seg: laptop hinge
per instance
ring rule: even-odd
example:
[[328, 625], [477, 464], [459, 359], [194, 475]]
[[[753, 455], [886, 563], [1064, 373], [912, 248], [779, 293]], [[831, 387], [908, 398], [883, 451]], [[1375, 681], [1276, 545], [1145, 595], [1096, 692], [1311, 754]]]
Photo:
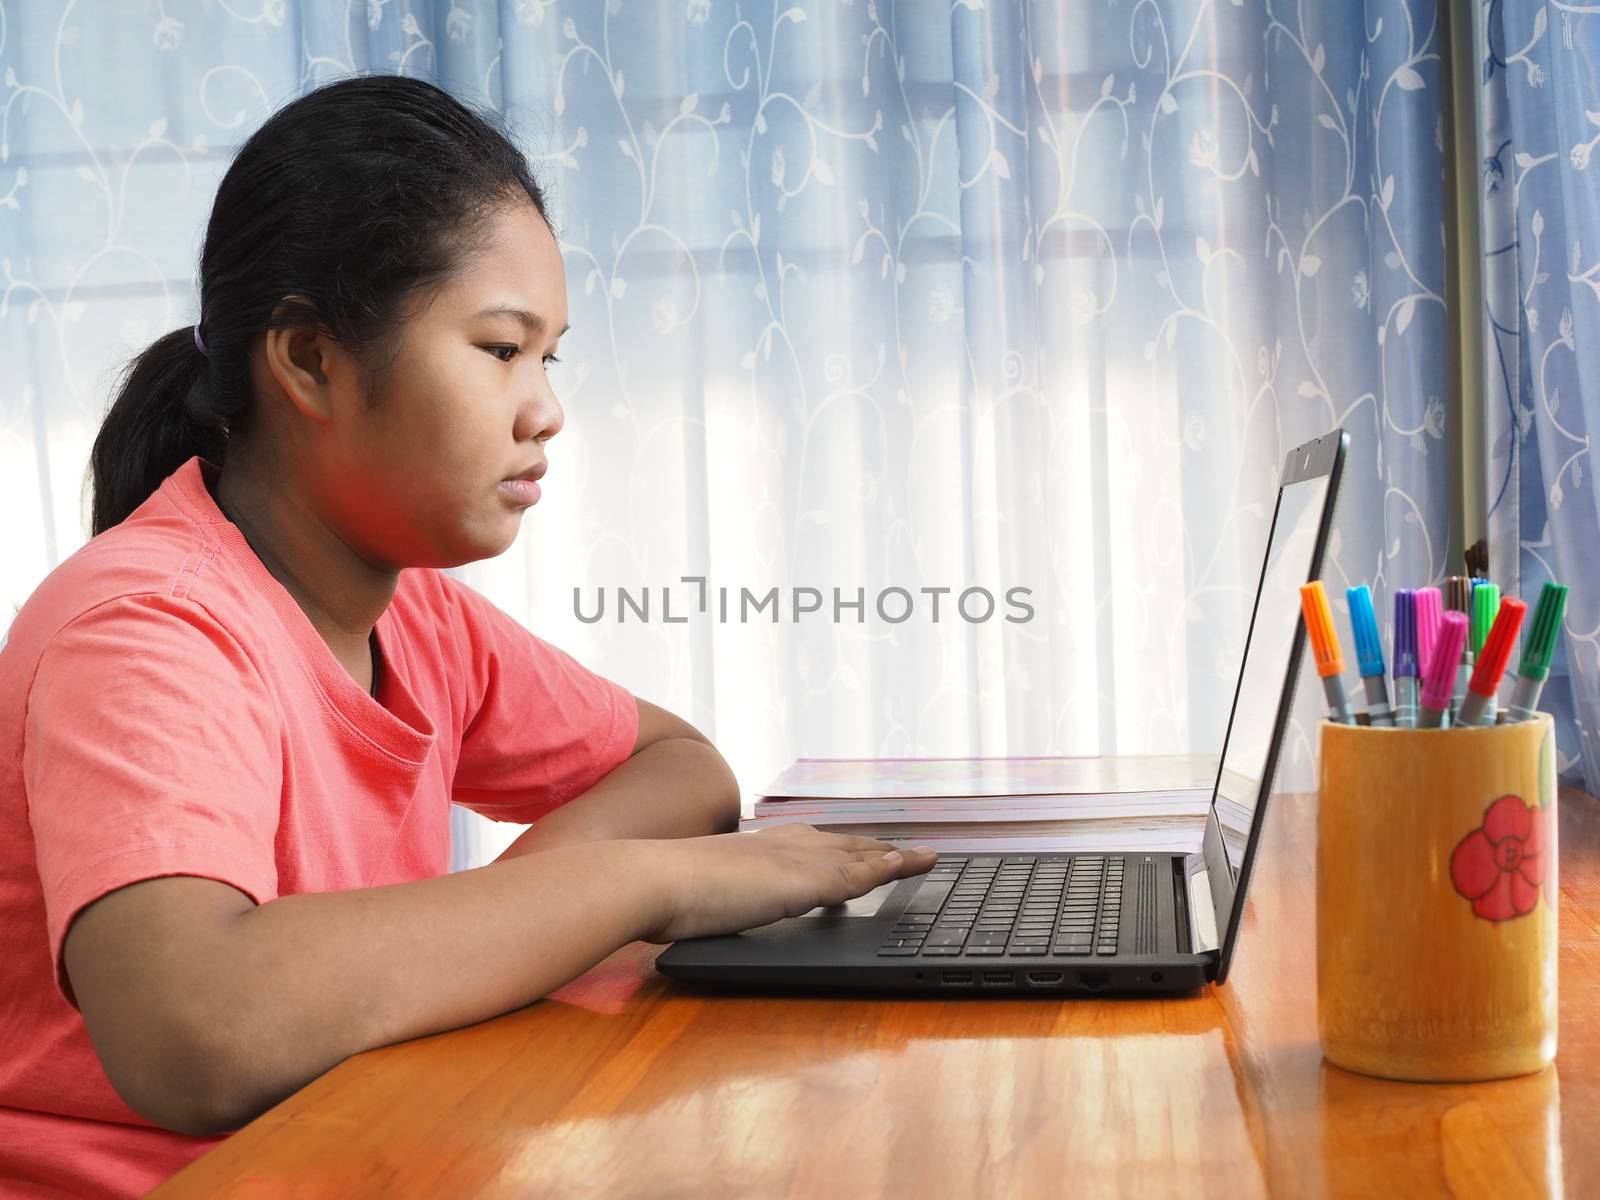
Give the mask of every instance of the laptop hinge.
[[1188, 904], [1191, 953], [1200, 954], [1217, 951], [1219, 947], [1215, 911], [1207, 864], [1203, 852], [1195, 852], [1184, 858], [1184, 874]]

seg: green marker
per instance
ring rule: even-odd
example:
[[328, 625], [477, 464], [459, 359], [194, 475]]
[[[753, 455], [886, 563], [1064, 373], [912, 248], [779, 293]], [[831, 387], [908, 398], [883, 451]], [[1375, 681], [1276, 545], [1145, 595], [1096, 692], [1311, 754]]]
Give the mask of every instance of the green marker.
[[1541, 690], [1547, 678], [1563, 616], [1568, 587], [1547, 581], [1543, 587], [1522, 658], [1517, 670], [1517, 680], [1506, 721], [1510, 723], [1532, 719], [1535, 714]]
[[[1473, 579], [1469, 603], [1469, 632], [1467, 645], [1474, 663], [1482, 658], [1484, 645], [1494, 624], [1500, 604], [1500, 590], [1497, 585], [1483, 579]], [[1495, 724], [1497, 715], [1493, 696], [1488, 703], [1487, 720], [1478, 723]], [[1463, 706], [1471, 697], [1469, 675], [1469, 689], [1462, 701]]]
[[1471, 606], [1470, 646], [1475, 659], [1482, 654], [1482, 650], [1497, 615], [1501, 597], [1499, 586], [1484, 580], [1476, 583], [1471, 592]]

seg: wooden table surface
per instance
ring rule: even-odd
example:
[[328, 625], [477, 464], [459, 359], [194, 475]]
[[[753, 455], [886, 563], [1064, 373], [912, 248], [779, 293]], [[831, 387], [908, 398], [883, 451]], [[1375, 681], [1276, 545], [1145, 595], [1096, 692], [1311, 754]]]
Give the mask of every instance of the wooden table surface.
[[546, 1000], [488, 1023], [355, 1056], [270, 1111], [152, 1193], [155, 1197], [330, 1196], [942, 1197], [1104, 1195], [1463, 1196], [1600, 1195], [1600, 902], [1600, 804], [1572, 790], [1561, 793], [1561, 1021], [1557, 1064], [1536, 1076], [1476, 1085], [1423, 1085], [1370, 1080], [1323, 1063], [1315, 1034], [1314, 797], [1288, 794], [1274, 799], [1230, 982], [1187, 997], [1161, 1000], [720, 998], [683, 994], [653, 970], [656, 946], [633, 944]]

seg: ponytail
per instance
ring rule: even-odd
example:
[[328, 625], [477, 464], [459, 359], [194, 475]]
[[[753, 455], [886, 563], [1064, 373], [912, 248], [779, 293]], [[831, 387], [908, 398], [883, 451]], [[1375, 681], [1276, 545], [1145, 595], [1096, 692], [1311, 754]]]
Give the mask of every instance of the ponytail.
[[134, 359], [123, 373], [113, 403], [95, 439], [90, 457], [93, 486], [92, 536], [119, 524], [148, 498], [166, 478], [196, 454], [219, 459], [225, 446], [225, 424], [208, 410], [206, 380], [208, 361], [196, 340], [191, 326], [164, 335]]

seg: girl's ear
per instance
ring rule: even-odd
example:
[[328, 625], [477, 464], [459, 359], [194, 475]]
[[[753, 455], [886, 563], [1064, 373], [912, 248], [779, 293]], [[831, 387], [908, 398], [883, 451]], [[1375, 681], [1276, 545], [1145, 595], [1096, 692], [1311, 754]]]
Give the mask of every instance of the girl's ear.
[[300, 414], [319, 424], [328, 424], [334, 419], [336, 408], [336, 382], [348, 373], [351, 365], [349, 355], [326, 329], [309, 320], [295, 320], [280, 326], [275, 323], [292, 312], [304, 311], [297, 305], [292, 311], [287, 303], [275, 311], [272, 325], [264, 335], [265, 364], [278, 385]]

